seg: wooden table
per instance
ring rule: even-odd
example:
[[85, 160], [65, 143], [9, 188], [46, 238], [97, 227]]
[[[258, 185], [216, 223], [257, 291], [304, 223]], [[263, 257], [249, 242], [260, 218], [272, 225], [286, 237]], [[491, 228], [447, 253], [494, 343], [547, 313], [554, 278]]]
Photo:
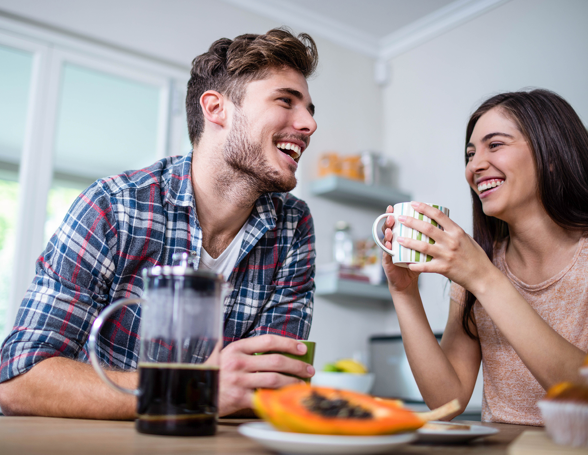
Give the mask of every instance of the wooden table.
[[[29, 454], [58, 455], [129, 454], [145, 455], [154, 454], [273, 454], [257, 443], [242, 436], [237, 432], [238, 425], [251, 420], [237, 419], [221, 419], [217, 435], [212, 437], [171, 437], [144, 435], [135, 431], [133, 422], [88, 420], [36, 417], [0, 417], [0, 454]], [[543, 431], [538, 427], [498, 424], [483, 424], [500, 429], [498, 434], [465, 444], [457, 445], [430, 445], [420, 444], [405, 446], [392, 452], [396, 454], [486, 454], [490, 455], [507, 454], [507, 446], [525, 430]], [[481, 422], [466, 422], [479, 425]]]

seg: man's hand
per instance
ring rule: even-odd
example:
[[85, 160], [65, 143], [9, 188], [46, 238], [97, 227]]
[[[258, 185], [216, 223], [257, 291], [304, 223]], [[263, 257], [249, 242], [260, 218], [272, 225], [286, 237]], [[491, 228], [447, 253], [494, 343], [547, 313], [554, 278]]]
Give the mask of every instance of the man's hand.
[[291, 374], [303, 378], [313, 377], [315, 371], [312, 366], [301, 361], [289, 358], [279, 354], [255, 355], [253, 354], [272, 351], [289, 353], [295, 355], [303, 355], [306, 351], [306, 346], [298, 340], [272, 335], [265, 335], [257, 337], [243, 339], [232, 343], [220, 352], [220, 381], [219, 412], [221, 416], [231, 414], [239, 410], [251, 407], [252, 394], [256, 388], [278, 388], [290, 384], [300, 382], [300, 379], [279, 373]]

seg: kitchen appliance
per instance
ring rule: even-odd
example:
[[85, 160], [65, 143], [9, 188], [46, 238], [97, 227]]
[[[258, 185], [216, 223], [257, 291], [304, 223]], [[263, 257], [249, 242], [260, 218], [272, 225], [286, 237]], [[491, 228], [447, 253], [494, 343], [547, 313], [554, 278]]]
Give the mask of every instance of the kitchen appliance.
[[[401, 399], [406, 402], [420, 403], [424, 402], [410, 368], [402, 340], [401, 335], [376, 335], [369, 338], [371, 371], [375, 374], [375, 381], [371, 393], [376, 396], [384, 397], [397, 398]], [[440, 341], [442, 334], [435, 334], [436, 338]]]
[[[376, 335], [369, 338], [370, 360], [371, 370], [375, 375], [375, 379], [371, 394], [376, 396], [403, 399], [414, 410], [428, 410], [425, 404], [412, 373], [404, 348], [401, 335]], [[480, 370], [476, 384], [469, 402], [460, 418], [472, 420], [481, 420], [483, 386], [482, 370]], [[439, 342], [443, 334], [439, 333], [434, 335]]]

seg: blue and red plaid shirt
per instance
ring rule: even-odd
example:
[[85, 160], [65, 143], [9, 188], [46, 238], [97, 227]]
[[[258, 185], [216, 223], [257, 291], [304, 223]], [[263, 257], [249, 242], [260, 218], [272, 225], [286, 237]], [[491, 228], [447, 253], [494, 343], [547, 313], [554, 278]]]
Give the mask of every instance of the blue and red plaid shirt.
[[[174, 252], [194, 252], [199, 261], [202, 248], [202, 232], [197, 217], [191, 179], [191, 155], [162, 159], [150, 167], [99, 180], [82, 193], [74, 203], [36, 264], [36, 275], [22, 302], [12, 331], [2, 346], [0, 383], [27, 371], [37, 363], [51, 357], [60, 356], [88, 362], [87, 341], [92, 323], [102, 309], [118, 299], [140, 297], [143, 291], [142, 269], [158, 265], [171, 265]], [[308, 337], [312, 317], [314, 286], [315, 242], [313, 223], [308, 207], [304, 202], [287, 193], [264, 194], [258, 199], [248, 220], [238, 260], [229, 279], [233, 293], [224, 301], [224, 345], [241, 338], [271, 333], [304, 340]], [[136, 369], [139, 361], [139, 329], [142, 307], [130, 304], [115, 314], [103, 325], [98, 350], [99, 356], [106, 365], [122, 369]]]

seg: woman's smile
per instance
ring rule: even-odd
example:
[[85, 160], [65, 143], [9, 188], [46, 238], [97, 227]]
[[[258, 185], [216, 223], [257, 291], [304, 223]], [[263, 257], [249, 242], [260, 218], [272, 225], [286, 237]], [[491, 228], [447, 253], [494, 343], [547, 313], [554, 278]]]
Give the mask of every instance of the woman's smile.
[[479, 196], [482, 199], [495, 192], [504, 184], [505, 180], [501, 179], [491, 178], [493, 179], [487, 179], [479, 181], [477, 185]]

